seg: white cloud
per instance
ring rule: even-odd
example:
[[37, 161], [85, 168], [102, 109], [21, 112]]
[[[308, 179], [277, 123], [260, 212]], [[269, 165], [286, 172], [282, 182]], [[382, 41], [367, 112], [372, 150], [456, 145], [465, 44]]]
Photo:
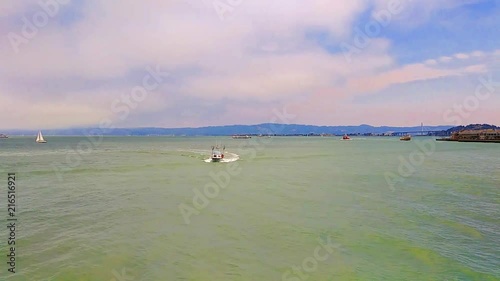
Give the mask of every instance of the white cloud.
[[428, 61], [427, 59], [424, 63], [427, 65], [436, 65], [437, 63], [437, 61], [433, 59], [429, 59]]
[[453, 60], [452, 59], [451, 57], [444, 56], [442, 57], [441, 58], [440, 56], [439, 61], [443, 63], [447, 63]]
[[458, 53], [460, 54], [455, 54], [454, 57], [458, 59], [468, 59], [469, 57], [469, 55], [462, 53]]
[[26, 7], [35, 5], [39, 1], [33, 0], [3, 0], [5, 1], [0, 1], [0, 17], [5, 17], [10, 16], [14, 14], [16, 14], [25, 9]]
[[[82, 17], [69, 25], [61, 25], [56, 19], [43, 28], [26, 44], [20, 45], [20, 54], [15, 54], [7, 40], [0, 41], [0, 86], [0, 128], [12, 125], [35, 127], [45, 125], [50, 127], [92, 124], [110, 114], [110, 105], [113, 100], [130, 90], [134, 83], [139, 83], [145, 67], [159, 65], [164, 70], [172, 73], [172, 79], [133, 112], [137, 115], [147, 115], [181, 107], [189, 108], [190, 104], [180, 104], [187, 101], [200, 106], [207, 100], [238, 103], [249, 101], [264, 103], [279, 103], [306, 97], [311, 105], [309, 113], [315, 113], [314, 107], [324, 107], [355, 94], [372, 92], [397, 84], [484, 71], [489, 66], [473, 60], [486, 55], [479, 51], [469, 54], [462, 53], [429, 59], [422, 63], [399, 66], [391, 54], [391, 42], [387, 39], [373, 39], [368, 47], [362, 50], [350, 64], [342, 54], [329, 51], [307, 36], [311, 31], [327, 34], [328, 44], [335, 46], [351, 37], [356, 19], [374, 6], [386, 9], [388, 1], [367, 1], [363, 0], [343, 1], [312, 0], [307, 2], [297, 0], [255, 1], [245, 0], [235, 7], [227, 20], [221, 21], [213, 7], [201, 1], [188, 3], [180, 0], [108, 1], [87, 0], [80, 10]], [[405, 8], [394, 20], [418, 24], [414, 11], [423, 12], [422, 19], [439, 9], [449, 9], [455, 6], [454, 1], [435, 1], [426, 0], [407, 2]], [[11, 16], [0, 20], [0, 33], [19, 32], [23, 29], [18, 20], [30, 5], [37, 5], [36, 1], [5, 1], [0, 4], [0, 11]], [[244, 112], [249, 121], [252, 110], [240, 108], [239, 112]], [[23, 111], [16, 113], [11, 112], [14, 104]], [[459, 66], [445, 66], [459, 60], [463, 60]], [[14, 115], [19, 121], [6, 122]], [[163, 118], [154, 118], [163, 120], [161, 124], [171, 124]]]
[[471, 53], [471, 56], [476, 57], [483, 57], [485, 55], [484, 52], [480, 51], [475, 51]]

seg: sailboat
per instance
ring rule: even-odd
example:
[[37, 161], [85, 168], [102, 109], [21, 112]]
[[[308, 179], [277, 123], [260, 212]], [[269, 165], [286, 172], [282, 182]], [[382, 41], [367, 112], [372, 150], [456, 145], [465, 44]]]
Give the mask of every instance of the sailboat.
[[36, 141], [38, 143], [47, 143], [46, 139], [45, 141], [42, 134], [41, 131], [39, 131], [37, 136]]

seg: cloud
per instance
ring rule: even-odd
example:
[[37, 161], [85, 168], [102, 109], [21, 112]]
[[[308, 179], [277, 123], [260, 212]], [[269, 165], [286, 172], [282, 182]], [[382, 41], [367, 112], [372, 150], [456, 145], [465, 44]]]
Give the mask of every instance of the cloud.
[[393, 25], [390, 27], [406, 29], [413, 28], [423, 24], [428, 23], [431, 18], [441, 11], [453, 10], [464, 6], [476, 3], [479, 3], [483, 0], [443, 0], [439, 1], [427, 0], [421, 0], [417, 1], [409, 0], [375, 0], [373, 2], [375, 7], [373, 15], [375, 15], [377, 11], [388, 10], [389, 7], [397, 7], [398, 13], [393, 16], [392, 21], [397, 22], [397, 25]]
[[[86, 1], [83, 10], [86, 19], [68, 28], [49, 24], [40, 30], [31, 43], [20, 46], [21, 53], [15, 56], [5, 48], [0, 55], [0, 58], [4, 63], [0, 71], [31, 76], [59, 77], [67, 75], [76, 75], [91, 78], [106, 78], [124, 75], [128, 70], [152, 63], [161, 64], [168, 68], [183, 66], [195, 66], [201, 61], [206, 61], [213, 57], [219, 58], [223, 54], [229, 59], [248, 54], [244, 47], [259, 40], [274, 28], [289, 34], [285, 39], [301, 37], [303, 30], [313, 26], [323, 26], [333, 33], [344, 34], [356, 14], [361, 11], [361, 1], [352, 1], [348, 4], [326, 4], [321, 0], [310, 1], [306, 6], [300, 1], [247, 2], [241, 7], [237, 17], [229, 24], [220, 21], [212, 11], [202, 15], [196, 15], [188, 5], [179, 1], [163, 1], [147, 0], [142, 2], [132, 1]], [[19, 32], [23, 27], [18, 25], [13, 30]], [[273, 24], [269, 26], [258, 25], [260, 22]], [[307, 42], [296, 42], [303, 45]]]
[[[351, 80], [348, 86], [350, 92], [361, 93], [376, 92], [396, 84], [401, 84], [455, 76], [462, 76], [468, 74], [480, 75], [488, 72], [493, 64], [482, 61], [472, 60], [465, 62], [460, 62], [463, 64], [450, 66], [453, 62], [458, 62], [466, 57], [468, 58], [478, 52], [474, 52], [470, 55], [458, 54], [451, 56], [443, 56], [437, 60], [433, 59], [424, 61], [426, 62], [407, 65], [387, 71]], [[490, 53], [488, 57], [494, 57], [494, 53]], [[486, 54], [481, 53], [483, 57]]]
[[439, 57], [439, 61], [445, 63], [449, 62], [453, 59], [450, 57], [444, 56], [440, 58]]
[[[103, 118], [113, 115], [111, 104], [140, 83], [148, 67], [159, 67], [171, 76], [137, 108], [133, 108], [127, 121], [117, 120], [117, 124], [125, 126], [174, 126], [218, 124], [228, 122], [266, 122], [273, 108], [289, 105], [303, 116], [296, 122], [327, 122], [328, 118], [338, 116], [328, 111], [358, 96], [374, 95], [396, 86], [451, 77], [481, 74], [492, 69], [491, 51], [479, 50], [472, 52], [462, 50], [456, 54], [443, 54], [438, 58], [428, 57], [423, 62], [401, 63], [392, 52], [396, 39], [384, 34], [371, 40], [370, 45], [361, 51], [352, 62], [348, 62], [338, 46], [353, 36], [357, 22], [368, 13], [387, 8], [388, 2], [359, 0], [339, 2], [316, 0], [305, 2], [297, 0], [255, 1], [244, 0], [227, 10], [223, 20], [210, 1], [111, 0], [107, 1], [88, 0], [83, 2], [74, 1], [60, 7], [59, 12], [26, 43], [19, 45], [19, 53], [15, 53], [7, 36], [1, 37], [0, 46], [0, 128], [17, 127], [33, 128], [96, 124]], [[433, 13], [445, 9], [455, 9], [470, 1], [425, 1], [404, 2], [404, 10], [393, 19], [398, 23], [407, 22], [406, 30], [430, 19]], [[41, 9], [37, 1], [5, 1], [0, 4], [0, 14], [9, 15], [0, 19], [0, 32], [5, 35], [12, 32], [22, 36], [24, 16], [30, 17]], [[78, 4], [79, 16], [68, 13]], [[324, 113], [319, 118], [309, 116], [318, 112]], [[419, 20], [414, 11], [423, 12]], [[22, 109], [14, 113], [12, 108]]]
[[27, 7], [35, 5], [37, 1], [31, 0], [8, 0], [4, 1], [0, 1], [0, 17], [5, 17], [9, 16], [13, 14], [18, 14], [22, 11], [26, 9]]
[[468, 59], [469, 57], [469, 55], [461, 53], [457, 54], [455, 54], [455, 58], [462, 59]]
[[473, 51], [475, 52], [471, 53], [471, 56], [476, 57], [483, 57], [484, 55], [485, 54], [481, 51]]

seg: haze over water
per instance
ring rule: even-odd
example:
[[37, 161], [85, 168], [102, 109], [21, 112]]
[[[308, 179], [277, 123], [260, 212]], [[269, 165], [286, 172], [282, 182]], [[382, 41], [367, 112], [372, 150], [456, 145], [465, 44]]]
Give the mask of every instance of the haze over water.
[[[84, 137], [46, 137], [48, 144], [36, 145], [33, 138], [15, 137], [0, 141], [0, 170], [3, 178], [11, 171], [17, 174], [18, 258], [18, 273], [6, 275], [4, 257], [1, 262], [2, 280], [303, 280], [473, 280], [500, 280], [500, 195], [500, 147], [495, 144], [434, 142], [435, 152], [425, 156], [423, 164], [415, 166], [415, 172], [391, 188], [384, 177], [387, 172], [397, 174], [401, 159], [409, 159], [411, 153], [420, 151], [416, 143], [433, 139], [416, 137], [410, 142], [401, 142], [396, 137], [355, 139], [343, 142], [337, 137], [282, 137], [235, 140], [225, 137], [182, 138], [164, 137], [107, 137], [89, 153], [81, 155], [81, 163], [64, 172], [60, 181], [52, 166], [77, 156], [75, 150]], [[219, 174], [236, 164], [239, 172], [197, 215], [191, 215], [187, 225], [179, 209], [179, 204], [193, 205], [194, 188], [202, 191], [206, 185], [214, 182], [209, 173]], [[229, 163], [205, 163], [211, 146], [220, 141], [237, 161]], [[329, 241], [334, 245], [333, 250], [324, 261], [316, 260], [315, 270], [304, 271], [303, 262], [315, 256], [315, 249]], [[6, 178], [0, 196], [1, 225], [6, 225]], [[6, 257], [6, 239], [0, 239], [0, 256]], [[293, 274], [292, 267], [299, 268], [302, 275]], [[0, 235], [7, 237], [3, 226]], [[125, 271], [127, 278], [118, 279]]]

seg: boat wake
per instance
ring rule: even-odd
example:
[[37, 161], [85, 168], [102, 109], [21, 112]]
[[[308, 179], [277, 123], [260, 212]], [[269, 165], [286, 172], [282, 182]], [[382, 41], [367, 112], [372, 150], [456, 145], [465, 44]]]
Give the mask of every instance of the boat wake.
[[[220, 159], [220, 163], [227, 163], [234, 162], [238, 160], [239, 160], [239, 155], [235, 154], [236, 153], [225, 152], [224, 157], [221, 161]], [[213, 162], [211, 158], [207, 158], [209, 159], [205, 159], [204, 162], [209, 163]]]
[[[211, 152], [210, 150], [194, 149], [190, 149], [186, 150], [182, 149], [178, 149], [178, 153], [179, 151], [183, 156], [195, 158], [200, 159], [207, 163], [211, 163], [212, 159], [206, 157], [209, 157]], [[227, 163], [234, 162], [238, 160], [239, 160], [239, 155], [234, 153], [231, 153], [226, 151], [224, 155], [224, 159], [221, 160], [220, 163]]]
[[363, 140], [367, 140], [367, 138], [361, 138], [355, 137], [357, 138], [342, 139], [342, 138], [339, 140], [346, 141], [356, 141]]

